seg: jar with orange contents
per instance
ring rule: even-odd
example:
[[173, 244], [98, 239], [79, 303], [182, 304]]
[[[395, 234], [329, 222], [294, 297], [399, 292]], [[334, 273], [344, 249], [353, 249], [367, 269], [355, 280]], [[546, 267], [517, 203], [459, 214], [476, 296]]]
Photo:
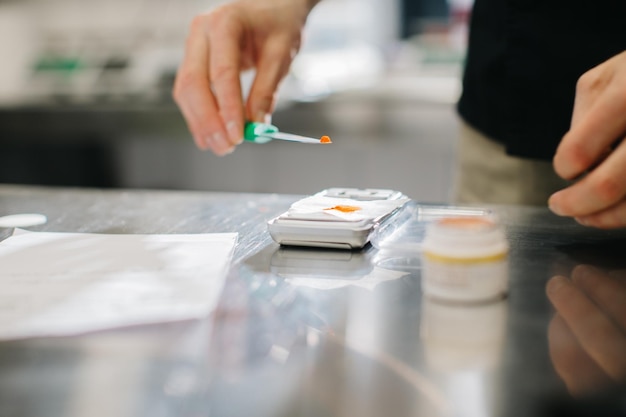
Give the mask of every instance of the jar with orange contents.
[[481, 302], [504, 297], [508, 289], [508, 244], [503, 229], [492, 216], [481, 216], [479, 217], [451, 217], [439, 219], [428, 226], [422, 247], [422, 290], [425, 296], [440, 300], [456, 302]]

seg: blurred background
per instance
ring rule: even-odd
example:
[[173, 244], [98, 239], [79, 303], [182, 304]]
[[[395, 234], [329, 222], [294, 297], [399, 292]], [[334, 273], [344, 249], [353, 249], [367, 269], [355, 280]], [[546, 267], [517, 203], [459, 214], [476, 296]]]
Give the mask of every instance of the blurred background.
[[[79, 186], [309, 194], [331, 186], [378, 187], [399, 189], [417, 200], [444, 203], [450, 199], [458, 122], [455, 110], [465, 52], [468, 16], [472, 0], [323, 0], [310, 17], [304, 45], [280, 91], [280, 101], [272, 122], [286, 132], [312, 136], [331, 135], [333, 146], [309, 146], [295, 143], [243, 144], [232, 154], [222, 158], [197, 150], [170, 95], [191, 17], [224, 2], [211, 0], [0, 0], [0, 177], [1, 183]], [[254, 73], [242, 75], [243, 86], [249, 86]]]

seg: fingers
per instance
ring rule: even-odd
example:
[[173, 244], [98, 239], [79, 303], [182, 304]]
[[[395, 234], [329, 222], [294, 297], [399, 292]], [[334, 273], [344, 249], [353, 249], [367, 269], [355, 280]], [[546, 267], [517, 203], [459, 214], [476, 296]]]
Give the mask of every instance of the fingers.
[[210, 72], [210, 78], [223, 123], [231, 145], [239, 145], [243, 139], [244, 111], [240, 78], [240, 74], [242, 67], [241, 60], [242, 34], [241, 26], [236, 16], [225, 16], [226, 12], [220, 13], [214, 13], [210, 22], [212, 29], [210, 36], [211, 43]]
[[209, 39], [206, 34], [207, 26], [207, 16], [200, 16], [193, 19], [185, 50], [185, 56], [177, 74], [173, 94], [175, 100], [181, 110], [196, 144], [201, 149], [210, 149], [218, 155], [225, 155], [233, 150], [233, 144], [228, 140], [225, 127], [220, 115], [217, 102], [212, 92], [209, 74], [209, 60], [210, 48]]
[[626, 363], [622, 353], [626, 351], [626, 344], [623, 333], [597, 307], [581, 290], [577, 288], [566, 278], [557, 276], [551, 279], [547, 285], [547, 293], [550, 300], [559, 314], [563, 319], [582, 347], [603, 371], [614, 380], [622, 380], [626, 375]]
[[559, 175], [566, 179], [574, 179], [585, 173], [591, 172], [575, 184], [552, 195], [549, 201], [549, 205], [552, 211], [559, 215], [575, 217], [581, 224], [603, 228], [616, 228], [626, 226], [626, 146], [615, 143], [626, 135], [626, 51], [614, 57], [586, 73], [580, 78], [577, 86], [575, 106], [570, 131], [564, 136], [554, 158], [554, 168]]
[[596, 213], [589, 215], [576, 217], [576, 221], [585, 226], [593, 227], [601, 229], [614, 229], [626, 227], [626, 201], [622, 201], [614, 206]]
[[[616, 76], [616, 57], [582, 76], [577, 87], [576, 100], [571, 129], [564, 137], [558, 149], [554, 159], [554, 166], [557, 173], [564, 179], [572, 179], [582, 174], [596, 163], [617, 139], [623, 137], [626, 129], [626, 75]], [[626, 71], [625, 65], [621, 70]]]
[[[210, 149], [218, 155], [229, 153], [243, 140], [243, 129], [246, 118], [264, 122], [274, 109], [276, 92], [280, 81], [286, 75], [294, 53], [299, 47], [301, 31], [308, 13], [316, 2], [312, 0], [290, 1], [241, 1], [227, 3], [207, 14], [195, 18], [192, 24], [185, 52], [185, 56], [178, 73], [173, 93], [197, 145], [202, 149]], [[251, 67], [257, 67], [257, 75], [250, 92], [246, 109], [243, 103], [240, 76], [241, 71]]]
[[572, 271], [572, 280], [575, 285], [582, 290], [616, 323], [622, 328], [626, 330], [626, 287], [623, 283], [609, 275], [595, 268], [581, 264]]
[[584, 395], [609, 385], [611, 381], [606, 375], [582, 348], [561, 316], [557, 313], [551, 321], [548, 328], [548, 340], [550, 357], [556, 372], [566, 385], [569, 392], [573, 395]]
[[576, 86], [576, 91], [574, 107], [572, 116], [571, 127], [577, 126], [589, 112], [601, 92], [593, 88], [592, 89], [593, 82], [599, 78], [596, 74], [603, 69], [595, 68], [580, 77]]
[[595, 217], [586, 218], [591, 226], [593, 222], [606, 225], [603, 227], [617, 227], [626, 225], [624, 209], [622, 202], [626, 196], [626, 146], [623, 142], [595, 169], [581, 180], [573, 185], [552, 195], [549, 201], [550, 207], [557, 215], [578, 217], [582, 220], [596, 212]]
[[268, 122], [269, 115], [273, 112], [275, 104], [278, 87], [282, 79], [287, 75], [295, 50], [292, 46], [292, 41], [281, 37], [277, 37], [268, 41], [262, 52], [257, 68], [256, 76], [251, 88], [247, 104], [247, 114], [249, 119], [258, 122]]

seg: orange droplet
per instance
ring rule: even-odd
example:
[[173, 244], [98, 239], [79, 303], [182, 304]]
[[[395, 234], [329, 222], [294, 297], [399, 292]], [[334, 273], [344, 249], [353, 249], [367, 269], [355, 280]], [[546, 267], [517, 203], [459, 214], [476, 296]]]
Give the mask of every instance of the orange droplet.
[[320, 140], [320, 143], [328, 144], [332, 143], [331, 138], [328, 136], [322, 136]]
[[324, 209], [325, 210], [335, 210], [346, 213], [354, 212], [360, 210], [361, 210], [361, 208], [356, 206], [340, 205]]

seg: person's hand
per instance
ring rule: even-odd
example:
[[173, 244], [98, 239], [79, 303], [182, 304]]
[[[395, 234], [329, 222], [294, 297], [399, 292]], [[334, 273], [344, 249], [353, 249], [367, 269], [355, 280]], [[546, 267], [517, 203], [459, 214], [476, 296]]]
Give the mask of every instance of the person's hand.
[[[177, 75], [172, 95], [180, 108], [199, 149], [209, 149], [218, 155], [229, 154], [243, 139], [244, 120], [264, 122], [273, 111], [278, 85], [288, 72], [291, 63], [300, 46], [302, 30], [309, 12], [317, 0], [239, 0], [221, 6], [206, 14], [196, 16], [192, 22], [185, 49], [185, 56]], [[244, 107], [240, 82], [240, 72], [256, 67], [256, 76]]]
[[570, 280], [562, 276], [556, 276], [549, 281], [546, 288], [547, 294], [557, 313], [549, 325], [548, 336], [550, 355], [555, 369], [573, 395], [589, 394], [604, 389], [613, 384], [626, 382], [626, 295], [626, 271], [616, 271], [606, 273], [589, 266], [579, 266], [574, 269]]
[[573, 185], [552, 195], [549, 201], [549, 206], [556, 214], [574, 217], [581, 224], [605, 229], [626, 227], [626, 143], [620, 141], [626, 136], [626, 51], [614, 57], [584, 74], [578, 81], [573, 115], [570, 130], [561, 141], [554, 159], [554, 167], [558, 175], [565, 179], [571, 180], [588, 173]]

